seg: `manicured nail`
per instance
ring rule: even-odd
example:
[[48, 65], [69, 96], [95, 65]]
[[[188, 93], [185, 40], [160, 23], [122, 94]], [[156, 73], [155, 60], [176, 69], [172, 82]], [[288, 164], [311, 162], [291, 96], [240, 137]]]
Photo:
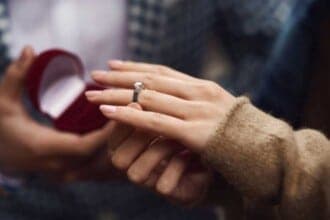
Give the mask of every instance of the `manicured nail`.
[[124, 62], [120, 60], [111, 60], [109, 63], [111, 67], [121, 67], [119, 66], [123, 65]]
[[108, 114], [115, 113], [117, 111], [117, 107], [116, 106], [106, 105], [102, 105], [101, 104], [100, 109], [103, 113]]
[[102, 91], [88, 91], [86, 92], [85, 93], [86, 97], [89, 98], [93, 98], [102, 94]]

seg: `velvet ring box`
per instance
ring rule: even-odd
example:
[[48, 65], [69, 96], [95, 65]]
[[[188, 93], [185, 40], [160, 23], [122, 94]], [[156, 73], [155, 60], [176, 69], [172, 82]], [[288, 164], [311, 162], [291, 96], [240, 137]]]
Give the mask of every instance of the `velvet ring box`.
[[42, 52], [34, 61], [27, 73], [26, 88], [31, 101], [35, 108], [48, 117], [52, 121], [54, 126], [59, 130], [82, 134], [95, 130], [102, 127], [106, 124], [107, 120], [99, 110], [98, 106], [87, 101], [84, 93], [88, 90], [99, 90], [104, 88], [95, 84], [86, 82], [84, 67], [78, 56], [66, 51], [55, 49]]

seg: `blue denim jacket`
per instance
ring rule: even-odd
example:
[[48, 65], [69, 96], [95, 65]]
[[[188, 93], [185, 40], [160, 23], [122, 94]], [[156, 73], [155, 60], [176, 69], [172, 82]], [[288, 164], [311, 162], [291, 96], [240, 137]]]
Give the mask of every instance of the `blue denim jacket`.
[[262, 82], [259, 90], [256, 91], [254, 102], [260, 108], [271, 113], [276, 116], [286, 120], [296, 127], [300, 126], [305, 101], [308, 90], [311, 77], [313, 60], [315, 53], [316, 40], [318, 29], [318, 25], [323, 18], [329, 13], [330, 7], [330, 2], [327, 0], [299, 0], [296, 6], [292, 12], [291, 18], [281, 34], [278, 38], [268, 63], [262, 75]]

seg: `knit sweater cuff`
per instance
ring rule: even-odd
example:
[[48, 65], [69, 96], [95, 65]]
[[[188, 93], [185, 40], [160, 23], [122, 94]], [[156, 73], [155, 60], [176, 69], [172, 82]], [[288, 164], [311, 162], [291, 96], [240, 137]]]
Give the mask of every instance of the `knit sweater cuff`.
[[223, 175], [225, 179], [239, 191], [245, 195], [256, 198], [267, 197], [276, 195], [280, 182], [280, 156], [278, 145], [279, 141], [283, 135], [292, 133], [290, 128], [286, 123], [276, 119], [252, 106], [246, 97], [237, 98], [236, 102], [227, 113], [226, 116], [221, 118], [218, 124], [218, 128], [215, 133], [210, 139], [205, 150], [202, 155], [205, 161]]

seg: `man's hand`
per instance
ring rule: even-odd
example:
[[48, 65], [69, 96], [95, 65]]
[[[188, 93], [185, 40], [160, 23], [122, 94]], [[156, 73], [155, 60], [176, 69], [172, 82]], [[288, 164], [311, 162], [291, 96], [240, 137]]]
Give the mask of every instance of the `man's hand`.
[[201, 201], [204, 197], [209, 188], [212, 181], [212, 171], [202, 165], [199, 157], [185, 150], [183, 146], [174, 141], [168, 140], [163, 140], [157, 141], [151, 144], [150, 139], [154, 137], [137, 131], [129, 138], [124, 141], [116, 150], [112, 156], [113, 165], [127, 174], [129, 180], [136, 184], [146, 187], [170, 200], [183, 205], [191, 205]]
[[[99, 152], [92, 161], [78, 170], [74, 170], [66, 175], [67, 181], [88, 180], [110, 180], [116, 177], [124, 178], [126, 176], [132, 182], [152, 190], [156, 193], [162, 195], [172, 201], [185, 205], [190, 205], [200, 201], [208, 190], [212, 181], [213, 172], [202, 165], [199, 157], [186, 151], [184, 146], [174, 141], [161, 139], [154, 141], [157, 135], [137, 130], [129, 127], [123, 124], [116, 124], [113, 131], [109, 137], [108, 148]], [[138, 104], [132, 103], [129, 107], [142, 110]], [[121, 172], [116, 172], [115, 168]]]
[[22, 52], [20, 58], [12, 63], [7, 70], [3, 79], [0, 85], [0, 171], [20, 172], [24, 171], [31, 172], [58, 172], [70, 165], [83, 161], [105, 143], [108, 135], [114, 127], [114, 123], [110, 123], [106, 128], [81, 136], [57, 131], [51, 128], [39, 124], [30, 117], [25, 110], [22, 101], [22, 94], [25, 75], [27, 70], [35, 58], [35, 55], [32, 48], [26, 47]]
[[[213, 171], [202, 165], [199, 157], [186, 150], [186, 148], [178, 142], [161, 138], [157, 138], [157, 135], [136, 130], [115, 148], [111, 148], [110, 156], [113, 166], [125, 173], [130, 181], [139, 185], [146, 187], [170, 200], [183, 205], [190, 205], [201, 201], [211, 185], [213, 175]], [[142, 109], [138, 104], [133, 103], [128, 106], [137, 109]]]

